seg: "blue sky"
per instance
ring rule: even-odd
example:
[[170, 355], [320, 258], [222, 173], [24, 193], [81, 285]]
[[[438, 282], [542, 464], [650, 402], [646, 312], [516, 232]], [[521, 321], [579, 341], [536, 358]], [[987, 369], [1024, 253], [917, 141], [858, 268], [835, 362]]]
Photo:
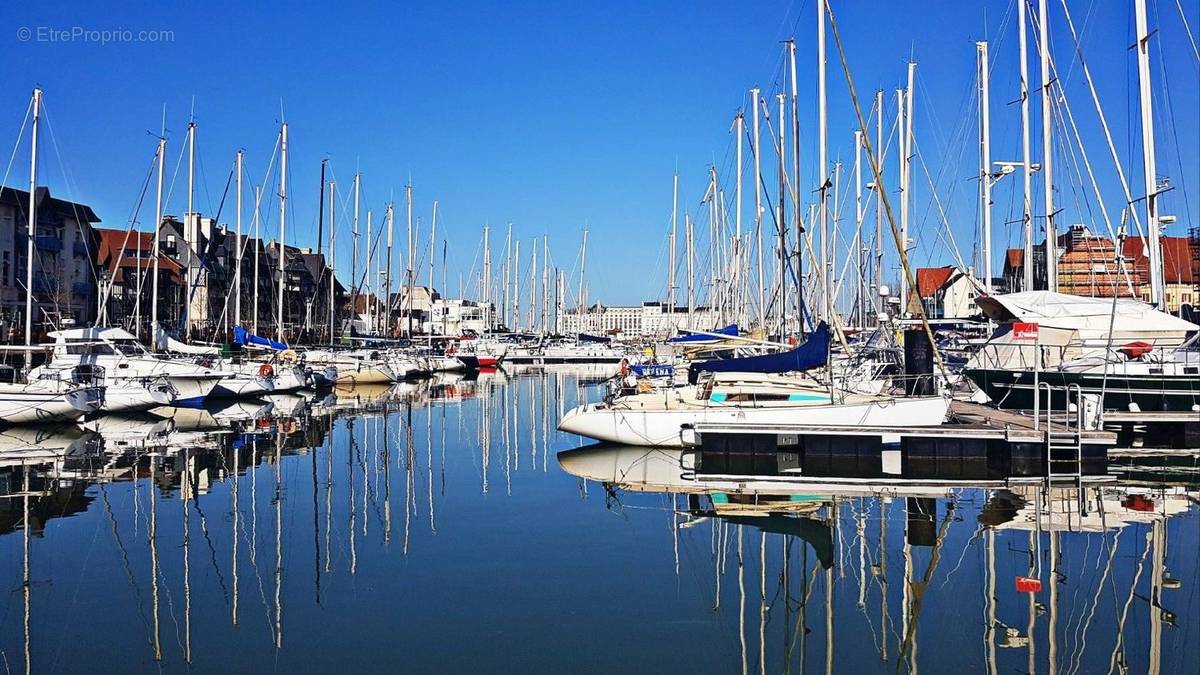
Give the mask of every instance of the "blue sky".
[[[364, 205], [380, 218], [389, 197], [400, 203], [410, 176], [424, 227], [434, 198], [440, 201], [439, 239], [448, 238], [452, 293], [475, 262], [485, 221], [501, 242], [508, 222], [524, 243], [549, 233], [554, 263], [572, 273], [584, 224], [589, 227], [589, 299], [618, 303], [660, 297], [665, 285], [665, 235], [670, 221], [672, 173], [680, 170], [681, 206], [699, 217], [709, 164], [717, 164], [732, 202], [732, 118], [756, 84], [769, 96], [781, 86], [782, 40], [793, 35], [799, 40], [803, 194], [816, 188], [815, 5], [802, 2], [416, 3], [254, 6], [250, 3], [149, 3], [102, 7], [89, 3], [6, 3], [0, 11], [0, 76], [9, 86], [0, 101], [0, 137], [5, 156], [11, 155], [33, 86], [42, 86], [53, 135], [45, 136], [41, 181], [56, 194], [93, 205], [109, 227], [123, 227], [138, 199], [166, 105], [169, 175], [183, 146], [188, 114], [194, 100], [202, 171], [196, 199], [202, 211], [215, 212], [237, 148], [245, 148], [248, 174], [260, 182], [275, 140], [281, 107], [291, 128], [290, 244], [315, 245], [319, 160], [327, 158], [345, 198], [356, 166], [363, 173]], [[976, 229], [974, 41], [988, 38], [993, 51], [993, 158], [1020, 158], [1015, 25], [1011, 0], [833, 3], [860, 99], [868, 106], [875, 88], [885, 88], [890, 117], [910, 53], [918, 63], [915, 136], [964, 259], [972, 260]], [[1160, 176], [1170, 176], [1176, 189], [1163, 199], [1163, 211], [1180, 216], [1170, 233], [1185, 234], [1190, 217], [1200, 217], [1199, 152], [1200, 70], [1175, 0], [1150, 0], [1151, 25], [1159, 29], [1154, 47]], [[1072, 15], [1135, 196], [1142, 194], [1131, 2], [1071, 2]], [[1051, 1], [1052, 46], [1066, 95], [1115, 223], [1124, 201], [1057, 0]], [[913, 208], [914, 262], [922, 265], [952, 261], [922, 165], [914, 168]], [[854, 121], [831, 32], [829, 36], [830, 159], [843, 159], [849, 179]], [[1060, 226], [1082, 221], [1104, 231], [1087, 182], [1071, 175], [1067, 150], [1058, 149]], [[158, 43], [49, 42], [38, 38], [38, 27], [172, 31], [172, 40]], [[1019, 195], [1020, 180], [1006, 179], [995, 192], [996, 248], [1019, 243]], [[27, 180], [27, 140], [23, 138], [7, 182], [21, 187]], [[183, 212], [185, 179], [181, 169], [167, 212]], [[1194, 2], [1184, 2], [1189, 27], [1196, 36], [1200, 15]], [[1038, 62], [1030, 60], [1032, 85], [1038, 84]], [[894, 184], [894, 152], [884, 181]], [[749, 223], [752, 200], [748, 182], [745, 215]], [[764, 167], [765, 181], [774, 186], [774, 171]], [[1035, 126], [1034, 162], [1041, 154]], [[852, 201], [843, 224], [852, 228]]]

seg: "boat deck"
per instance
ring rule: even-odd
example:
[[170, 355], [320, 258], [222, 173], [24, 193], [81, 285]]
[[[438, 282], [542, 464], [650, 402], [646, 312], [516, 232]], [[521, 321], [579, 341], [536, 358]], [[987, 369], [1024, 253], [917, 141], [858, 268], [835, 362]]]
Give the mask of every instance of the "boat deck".
[[[879, 437], [886, 443], [897, 443], [906, 438], [942, 438], [992, 440], [1001, 440], [1011, 443], [1046, 443], [1046, 429], [1035, 429], [1032, 417], [1011, 411], [1001, 410], [975, 403], [963, 401], [953, 401], [950, 410], [950, 422], [936, 427], [911, 427], [905, 428], [845, 425], [744, 424], [699, 423], [690, 427], [694, 437], [710, 434], [737, 436], [753, 435], [806, 436]], [[1083, 431], [1079, 438], [1084, 445], [1114, 446], [1117, 440], [1116, 434], [1108, 431]], [[1062, 431], [1065, 418], [1054, 419], [1055, 431]]]

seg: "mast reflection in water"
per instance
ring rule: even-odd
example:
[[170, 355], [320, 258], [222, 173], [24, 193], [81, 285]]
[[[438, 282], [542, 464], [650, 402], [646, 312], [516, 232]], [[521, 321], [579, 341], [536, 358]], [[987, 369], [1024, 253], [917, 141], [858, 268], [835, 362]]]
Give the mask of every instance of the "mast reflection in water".
[[[953, 480], [940, 478], [938, 468], [908, 463], [900, 474], [881, 476], [876, 467], [831, 472], [828, 462], [804, 479], [804, 456], [756, 458], [751, 463], [643, 448], [588, 446], [554, 429], [560, 411], [600, 394], [592, 387], [607, 371], [532, 367], [302, 397], [286, 396], [210, 410], [105, 418], [90, 427], [0, 431], [0, 560], [9, 582], [0, 619], [0, 656], [7, 671], [304, 670], [687, 670], [703, 672], [1033, 671], [1040, 672], [1188, 672], [1200, 647], [1196, 605], [1198, 526], [1196, 459], [1176, 460], [1174, 468], [1125, 467], [1117, 480], [1076, 489], [1044, 489], [1039, 482], [952, 466]], [[1041, 592], [1018, 592], [1017, 576], [1040, 580]]]

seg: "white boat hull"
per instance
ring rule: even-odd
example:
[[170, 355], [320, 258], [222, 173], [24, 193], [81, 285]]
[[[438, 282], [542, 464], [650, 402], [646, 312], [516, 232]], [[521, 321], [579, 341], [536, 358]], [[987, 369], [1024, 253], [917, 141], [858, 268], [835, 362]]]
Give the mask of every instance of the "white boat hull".
[[640, 446], [683, 447], [681, 427], [703, 423], [734, 425], [858, 426], [905, 428], [940, 425], [945, 419], [950, 400], [940, 397], [928, 397], [830, 405], [810, 405], [781, 407], [691, 406], [668, 409], [628, 409], [600, 403], [587, 404], [568, 411], [558, 425], [558, 430], [606, 442]]

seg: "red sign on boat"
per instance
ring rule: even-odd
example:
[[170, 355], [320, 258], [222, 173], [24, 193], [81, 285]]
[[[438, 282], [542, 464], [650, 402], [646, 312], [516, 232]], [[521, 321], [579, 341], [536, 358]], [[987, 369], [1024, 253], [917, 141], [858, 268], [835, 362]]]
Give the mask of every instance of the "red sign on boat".
[[1039, 324], [1030, 322], [1014, 322], [1012, 332], [1013, 340], [1018, 341], [1034, 341], [1038, 338]]

